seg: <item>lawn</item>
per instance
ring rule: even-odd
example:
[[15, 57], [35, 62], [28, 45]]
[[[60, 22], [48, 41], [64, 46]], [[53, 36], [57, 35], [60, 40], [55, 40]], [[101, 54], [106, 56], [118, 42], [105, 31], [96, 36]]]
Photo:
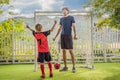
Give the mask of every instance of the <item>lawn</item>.
[[[69, 68], [69, 71], [65, 72], [59, 72], [59, 70], [55, 70], [54, 68], [53, 72], [54, 70], [54, 76], [53, 78], [49, 78], [49, 73], [48, 75], [49, 71], [48, 68], [45, 68], [46, 70], [45, 69], [46, 73], [46, 78], [44, 80], [120, 80], [120, 63], [95, 63], [95, 70], [92, 70], [94, 71], [88, 69], [82, 68], [77, 68], [77, 72], [75, 73], [73, 73], [71, 72], [71, 68]], [[40, 72], [38, 68], [37, 72], [33, 72], [33, 69], [34, 65], [32, 64], [18, 64], [14, 65], [0, 65], [0, 80], [43, 80], [43, 79], [40, 78]]]

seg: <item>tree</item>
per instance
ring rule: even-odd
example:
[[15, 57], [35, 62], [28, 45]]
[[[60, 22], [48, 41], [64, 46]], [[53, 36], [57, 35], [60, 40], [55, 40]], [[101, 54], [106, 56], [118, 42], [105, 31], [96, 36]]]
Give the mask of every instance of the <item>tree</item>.
[[[0, 47], [1, 45], [0, 50], [0, 56], [2, 56], [6, 57], [11, 56], [12, 48], [11, 50], [12, 46], [12, 44], [13, 40], [12, 42], [13, 34], [15, 37], [19, 38], [17, 39], [21, 38], [21, 39], [22, 41], [23, 36], [22, 38], [20, 37], [21, 35], [21, 33], [25, 31], [24, 28], [24, 20], [22, 19], [14, 18], [12, 19], [6, 20], [2, 22], [0, 22], [0, 40], [1, 38], [0, 43]], [[14, 35], [15, 34], [17, 33], [19, 35]]]
[[4, 4], [9, 5], [10, 1], [11, 0], [0, 0], [0, 14], [4, 13], [3, 12], [3, 8]]
[[[21, 40], [25, 40], [25, 37], [21, 37], [22, 33], [25, 32], [24, 27], [24, 19], [15, 17], [10, 19], [8, 17], [8, 20], [3, 20], [5, 21], [0, 22], [0, 40], [1, 38], [0, 43], [0, 47], [1, 45], [0, 50], [0, 57], [1, 55], [5, 57], [11, 56], [12, 50], [11, 48], [13, 47], [12, 44], [14, 40], [13, 41], [13, 36], [17, 38], [14, 39], [19, 39], [20, 37]], [[7, 4], [8, 9], [9, 7], [10, 0], [0, 0], [0, 13], [1, 15], [4, 10], [3, 8], [5, 4], [6, 6]], [[15, 15], [17, 14], [13, 12], [9, 12], [10, 15]]]
[[94, 0], [88, 4], [87, 7], [93, 8], [92, 9], [92, 11], [93, 15], [97, 17], [98, 19], [99, 17], [99, 22], [98, 20], [97, 24], [99, 28], [107, 26], [115, 28], [120, 29], [120, 0]]
[[10, 0], [0, 0], [0, 4], [9, 4]]

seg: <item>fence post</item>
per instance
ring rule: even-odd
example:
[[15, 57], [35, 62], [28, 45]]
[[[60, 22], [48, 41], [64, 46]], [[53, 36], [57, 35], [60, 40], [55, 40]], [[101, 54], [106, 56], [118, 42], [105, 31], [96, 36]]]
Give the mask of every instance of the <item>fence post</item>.
[[106, 32], [104, 28], [103, 30], [103, 37], [102, 35], [103, 39], [103, 52], [104, 62], [107, 62], [106, 57]]
[[34, 61], [35, 63], [34, 68], [34, 72], [36, 72], [38, 67], [37, 66], [37, 48], [36, 39], [34, 42], [34, 51], [35, 49], [34, 57], [35, 55]]
[[93, 19], [92, 12], [90, 13], [91, 17], [91, 25], [90, 29], [91, 35], [91, 58], [92, 68], [90, 69], [94, 70], [94, 55], [93, 42], [93, 34], [94, 36], [93, 31]]
[[15, 61], [14, 50], [14, 31], [12, 31], [12, 63], [13, 65]]
[[[38, 55], [37, 48], [37, 44], [35, 43], [37, 43], [35, 39], [34, 40], [34, 51], [35, 49], [34, 57], [35, 55], [34, 60], [34, 64], [35, 62], [34, 67], [34, 72], [36, 72], [38, 67], [37, 66], [38, 62], [37, 64], [37, 53]], [[36, 13], [34, 13], [34, 26], [36, 23]]]

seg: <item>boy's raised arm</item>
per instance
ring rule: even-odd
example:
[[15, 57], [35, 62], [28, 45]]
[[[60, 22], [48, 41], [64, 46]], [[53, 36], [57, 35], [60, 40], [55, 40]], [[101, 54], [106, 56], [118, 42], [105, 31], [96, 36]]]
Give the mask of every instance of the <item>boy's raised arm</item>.
[[56, 20], [55, 20], [53, 25], [51, 29], [50, 30], [51, 33], [53, 31], [55, 26], [56, 26], [57, 22]]
[[29, 27], [29, 25], [26, 25], [26, 29], [27, 28], [31, 31], [33, 32], [34, 30]]

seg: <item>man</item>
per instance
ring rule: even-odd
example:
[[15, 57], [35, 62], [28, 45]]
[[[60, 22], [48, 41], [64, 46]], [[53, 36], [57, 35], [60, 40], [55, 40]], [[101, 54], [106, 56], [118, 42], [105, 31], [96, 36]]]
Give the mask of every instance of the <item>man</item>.
[[69, 54], [70, 53], [73, 66], [72, 71], [74, 74], [76, 72], [75, 65], [75, 59], [73, 51], [73, 44], [72, 33], [72, 29], [73, 27], [74, 35], [74, 39], [77, 39], [76, 34], [76, 30], [75, 21], [73, 16], [68, 15], [69, 13], [69, 9], [67, 7], [63, 7], [65, 8], [62, 8], [62, 12], [64, 16], [60, 19], [60, 25], [56, 35], [53, 39], [54, 41], [59, 34], [61, 31], [61, 46], [63, 54], [64, 66], [60, 71], [67, 71], [68, 69], [66, 61], [66, 50], [69, 50]]

